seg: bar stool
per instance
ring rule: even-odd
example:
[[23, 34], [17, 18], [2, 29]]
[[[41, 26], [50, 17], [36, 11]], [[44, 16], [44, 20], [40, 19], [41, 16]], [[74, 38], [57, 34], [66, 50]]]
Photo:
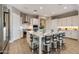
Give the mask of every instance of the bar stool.
[[32, 41], [32, 45], [31, 43], [32, 47], [32, 53], [37, 54], [39, 53], [39, 37], [38, 37], [34, 35], [33, 34]]
[[58, 35], [59, 43], [60, 49], [63, 48], [63, 44], [64, 44], [63, 40], [65, 35], [65, 33], [59, 33]]
[[57, 51], [57, 34], [53, 34], [52, 37], [51, 43], [52, 53], [56, 53]]
[[65, 47], [64, 43], [65, 44], [64, 42], [65, 32], [63, 32], [62, 35], [63, 40], [62, 44], [63, 48]]
[[51, 45], [51, 36], [47, 36], [43, 37], [43, 53], [48, 54], [46, 53], [50, 54], [51, 50], [50, 51]]

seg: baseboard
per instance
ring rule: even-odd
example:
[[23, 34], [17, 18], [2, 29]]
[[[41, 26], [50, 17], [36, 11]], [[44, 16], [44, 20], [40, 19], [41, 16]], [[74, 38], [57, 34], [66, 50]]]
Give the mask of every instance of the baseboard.
[[[20, 39], [13, 40], [12, 39], [8, 42], [11, 43], [12, 43], [16, 41], [17, 40], [18, 40]], [[19, 38], [22, 39], [23, 39], [23, 37]]]
[[78, 41], [78, 39], [67, 37], [64, 38], [75, 40]]

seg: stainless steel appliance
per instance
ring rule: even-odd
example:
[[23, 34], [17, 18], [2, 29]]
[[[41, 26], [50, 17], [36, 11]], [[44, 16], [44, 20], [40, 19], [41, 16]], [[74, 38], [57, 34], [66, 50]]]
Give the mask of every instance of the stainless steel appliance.
[[0, 53], [8, 53], [9, 46], [8, 42], [9, 44], [10, 36], [10, 15], [9, 10], [6, 5], [2, 5], [1, 3], [0, 8]]

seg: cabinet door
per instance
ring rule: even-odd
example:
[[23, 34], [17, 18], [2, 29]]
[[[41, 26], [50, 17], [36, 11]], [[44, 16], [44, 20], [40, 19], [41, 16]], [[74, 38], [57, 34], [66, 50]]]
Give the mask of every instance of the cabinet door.
[[52, 20], [52, 30], [53, 28], [54, 32], [57, 32], [57, 29], [58, 25], [57, 20]]
[[60, 25], [63, 26], [63, 19], [60, 19]]
[[79, 14], [77, 17], [77, 23], [79, 27]]
[[[66, 26], [71, 26], [71, 19], [72, 18], [68, 17], [66, 19]], [[65, 30], [66, 32], [66, 37], [71, 37], [71, 31], [69, 30]]]
[[[77, 16], [73, 16], [72, 19], [72, 26], [79, 26], [78, 23], [79, 25], [79, 19], [78, 21], [79, 17]], [[73, 30], [72, 33], [72, 38], [77, 39], [79, 39], [79, 31], [75, 30], [77, 31]]]
[[33, 25], [39, 25], [39, 19], [33, 18]]
[[58, 19], [58, 26], [61, 26], [61, 19]]
[[21, 37], [20, 33], [21, 35], [20, 31], [21, 33], [20, 29], [21, 31], [20, 26], [20, 16], [14, 13], [13, 13], [12, 17], [13, 15], [13, 23], [12, 21], [13, 25], [12, 23], [13, 27], [13, 32], [12, 30], [13, 34], [13, 40], [20, 39]]
[[51, 30], [52, 28], [53, 30], [53, 21], [49, 19], [50, 20], [46, 20], [46, 30], [47, 32]]
[[71, 26], [72, 20], [72, 19], [73, 18], [69, 17], [67, 18], [66, 19], [66, 26]]
[[64, 18], [60, 21], [62, 22], [61, 25], [64, 26], [65, 26], [65, 18]]
[[72, 19], [72, 25], [75, 26], [79, 26], [79, 17], [78, 16], [74, 16]]
[[78, 31], [72, 31], [72, 33], [70, 34], [72, 34], [71, 38], [76, 39], [78, 39], [78, 34], [77, 36]]

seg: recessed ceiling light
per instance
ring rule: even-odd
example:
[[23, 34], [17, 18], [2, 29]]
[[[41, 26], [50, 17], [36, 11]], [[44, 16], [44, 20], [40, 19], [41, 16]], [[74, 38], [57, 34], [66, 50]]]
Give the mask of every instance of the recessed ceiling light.
[[34, 15], [36, 12], [37, 14], [37, 10], [33, 10]]
[[44, 8], [42, 7], [40, 7], [40, 10]]
[[37, 10], [32, 10], [35, 12], [37, 12]]
[[67, 7], [64, 7], [64, 9], [67, 9]]

